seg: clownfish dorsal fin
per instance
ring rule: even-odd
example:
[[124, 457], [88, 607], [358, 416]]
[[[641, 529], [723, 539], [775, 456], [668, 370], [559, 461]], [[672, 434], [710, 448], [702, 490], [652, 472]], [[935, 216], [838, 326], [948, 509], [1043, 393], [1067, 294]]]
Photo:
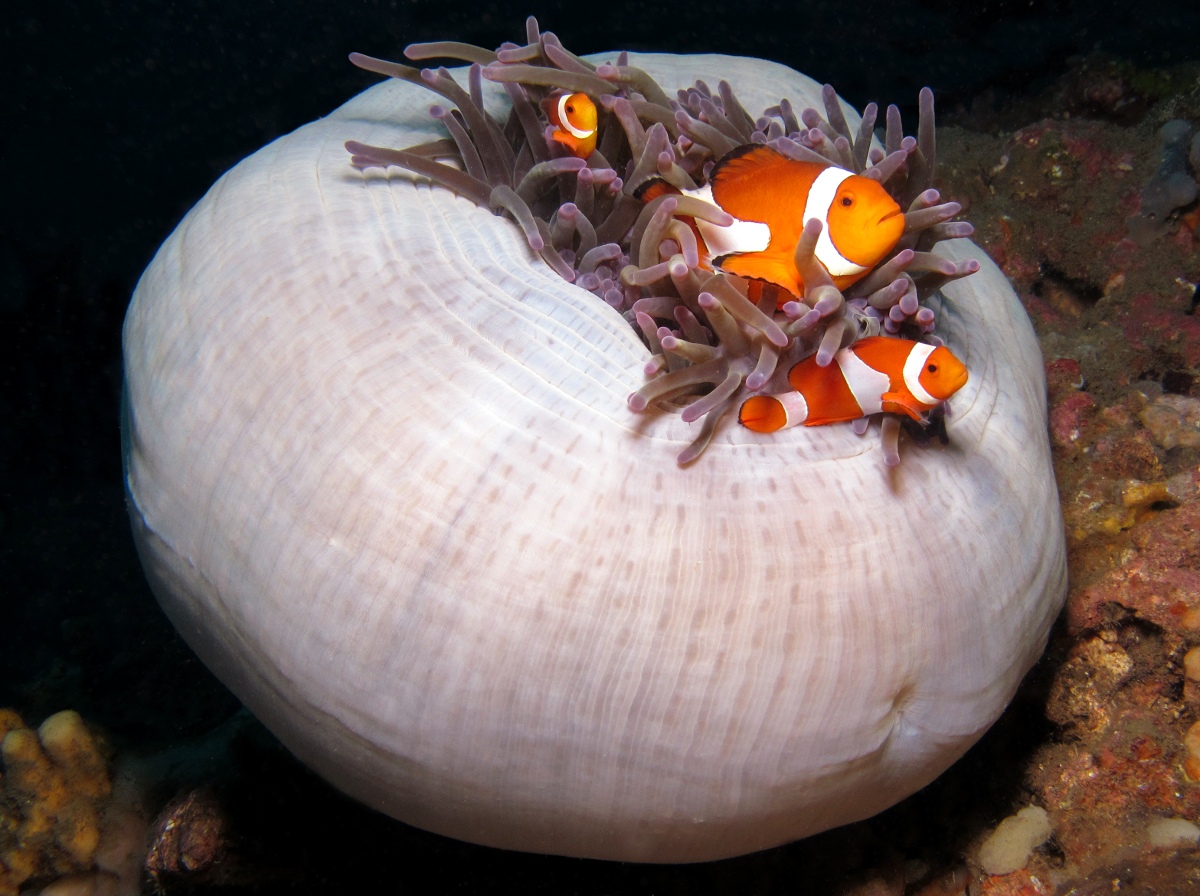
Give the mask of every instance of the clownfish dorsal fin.
[[713, 185], [719, 180], [725, 183], [732, 183], [745, 176], [757, 176], [758, 172], [764, 168], [769, 170], [773, 166], [784, 166], [790, 161], [780, 152], [764, 144], [749, 143], [733, 148], [716, 162], [710, 174], [709, 181]]
[[729, 151], [715, 166], [709, 179], [714, 202], [738, 219], [772, 223], [771, 218], [796, 218], [795, 230], [802, 228], [799, 212], [781, 215], [782, 210], [797, 209], [803, 212], [809, 188], [820, 172], [829, 166], [790, 159], [768, 146], [761, 144], [748, 144]]
[[661, 196], [666, 195], [680, 194], [681, 190], [660, 176], [654, 176], [641, 183], [633, 192], [634, 199], [647, 203]]

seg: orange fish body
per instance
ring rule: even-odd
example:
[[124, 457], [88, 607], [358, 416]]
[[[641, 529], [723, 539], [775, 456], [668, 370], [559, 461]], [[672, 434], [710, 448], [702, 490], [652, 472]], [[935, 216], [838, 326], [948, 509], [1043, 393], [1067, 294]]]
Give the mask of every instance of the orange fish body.
[[[797, 298], [803, 298], [805, 285], [793, 258], [806, 221], [816, 217], [823, 227], [815, 254], [840, 290], [862, 278], [892, 250], [904, 232], [905, 220], [901, 209], [878, 181], [831, 165], [793, 160], [765, 145], [751, 144], [732, 150], [715, 166], [708, 185], [688, 193], [716, 205], [735, 218], [733, 226], [723, 227], [699, 220], [693, 221], [704, 257], [714, 269], [778, 285]], [[636, 195], [645, 201], [676, 189], [656, 179], [640, 187]]]
[[945, 347], [890, 337], [869, 337], [835, 353], [833, 360], [826, 368], [816, 364], [815, 356], [810, 356], [793, 366], [788, 376], [793, 392], [775, 396], [756, 395], [744, 402], [739, 412], [739, 422], [753, 431], [766, 433], [801, 424], [811, 426], [852, 420], [882, 412], [904, 414], [921, 423], [925, 414], [947, 400], [967, 382], [967, 367]]
[[598, 113], [595, 103], [584, 93], [564, 94], [545, 99], [543, 106], [553, 130], [551, 134], [552, 139], [564, 146], [572, 156], [586, 159], [595, 151], [597, 142]]

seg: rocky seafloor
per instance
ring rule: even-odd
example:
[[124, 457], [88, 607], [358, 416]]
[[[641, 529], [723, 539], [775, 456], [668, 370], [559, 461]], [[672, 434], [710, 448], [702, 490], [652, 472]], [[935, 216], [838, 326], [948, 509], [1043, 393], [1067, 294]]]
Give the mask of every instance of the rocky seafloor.
[[[1200, 891], [1200, 486], [1200, 203], [1163, 201], [1146, 190], [1169, 169], [1200, 179], [1191, 163], [1163, 159], [1159, 130], [1170, 120], [1200, 128], [1200, 65], [1148, 71], [1093, 55], [1039, 94], [1017, 102], [981, 97], [971, 107], [939, 109], [940, 190], [965, 205], [979, 242], [1010, 276], [1034, 323], [1047, 363], [1052, 447], [1069, 542], [1070, 592], [1048, 650], [1001, 721], [963, 760], [930, 787], [876, 818], [767, 852], [704, 866], [636, 866], [514, 854], [458, 843], [406, 827], [344, 799], [295, 762], [194, 659], [158, 611], [140, 575], [120, 503], [120, 490], [80, 494], [74, 503], [14, 505], [1, 521], [5, 567], [30, 587], [5, 623], [31, 642], [4, 728], [25, 733], [5, 744], [0, 813], [0, 892], [158, 893], [493, 891], [520, 887], [529, 893], [790, 893], [883, 896], [1169, 894]], [[31, 808], [48, 799], [76, 807], [68, 824]], [[97, 778], [96, 755], [106, 764], [106, 780]]]

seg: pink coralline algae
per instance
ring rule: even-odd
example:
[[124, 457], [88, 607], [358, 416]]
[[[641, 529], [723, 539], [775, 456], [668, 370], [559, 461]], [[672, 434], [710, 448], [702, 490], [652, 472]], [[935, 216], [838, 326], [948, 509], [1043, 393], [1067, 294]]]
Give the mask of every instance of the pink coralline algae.
[[[1116, 312], [1116, 318], [1131, 348], [1136, 351], [1163, 355], [1168, 353], [1178, 360], [1179, 367], [1200, 368], [1200, 319], [1196, 318], [1183, 303], [1183, 290], [1171, 280], [1167, 296], [1149, 291], [1137, 294], [1126, 300]], [[1181, 271], [1180, 280], [1186, 279]]]
[[1075, 595], [1068, 605], [1067, 620], [1072, 632], [1101, 627], [1115, 619], [1132, 616], [1164, 628], [1176, 628], [1183, 618], [1200, 607], [1200, 504], [1190, 501], [1168, 512], [1153, 514], [1138, 524], [1133, 530], [1121, 564]]

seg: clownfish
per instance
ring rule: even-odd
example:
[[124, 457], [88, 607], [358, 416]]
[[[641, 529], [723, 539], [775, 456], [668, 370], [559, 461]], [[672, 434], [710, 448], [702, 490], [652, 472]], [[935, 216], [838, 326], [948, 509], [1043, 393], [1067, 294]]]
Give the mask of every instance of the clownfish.
[[968, 372], [964, 364], [945, 347], [890, 337], [868, 337], [834, 353], [833, 362], [825, 367], [817, 366], [814, 354], [791, 367], [787, 378], [794, 392], [773, 396], [756, 395], [745, 401], [739, 411], [739, 422], [752, 431], [766, 433], [801, 424], [811, 426], [852, 420], [881, 412], [904, 414], [919, 422], [925, 422], [925, 414], [947, 400], [967, 382]]
[[[721, 271], [774, 284], [802, 299], [805, 287], [793, 257], [805, 223], [815, 217], [823, 226], [814, 254], [824, 267], [839, 290], [862, 278], [893, 249], [906, 228], [902, 210], [878, 181], [831, 165], [790, 159], [766, 145], [750, 144], [733, 149], [717, 163], [706, 186], [684, 193], [719, 207], [736, 219], [728, 228], [692, 218], [703, 261]], [[683, 192], [660, 178], [652, 178], [636, 190], [634, 196], [646, 202], [662, 195]]]
[[596, 150], [598, 115], [596, 104], [584, 93], [563, 94], [543, 100], [543, 108], [553, 129], [550, 136], [553, 140], [564, 145], [570, 154], [578, 158], [587, 158]]

